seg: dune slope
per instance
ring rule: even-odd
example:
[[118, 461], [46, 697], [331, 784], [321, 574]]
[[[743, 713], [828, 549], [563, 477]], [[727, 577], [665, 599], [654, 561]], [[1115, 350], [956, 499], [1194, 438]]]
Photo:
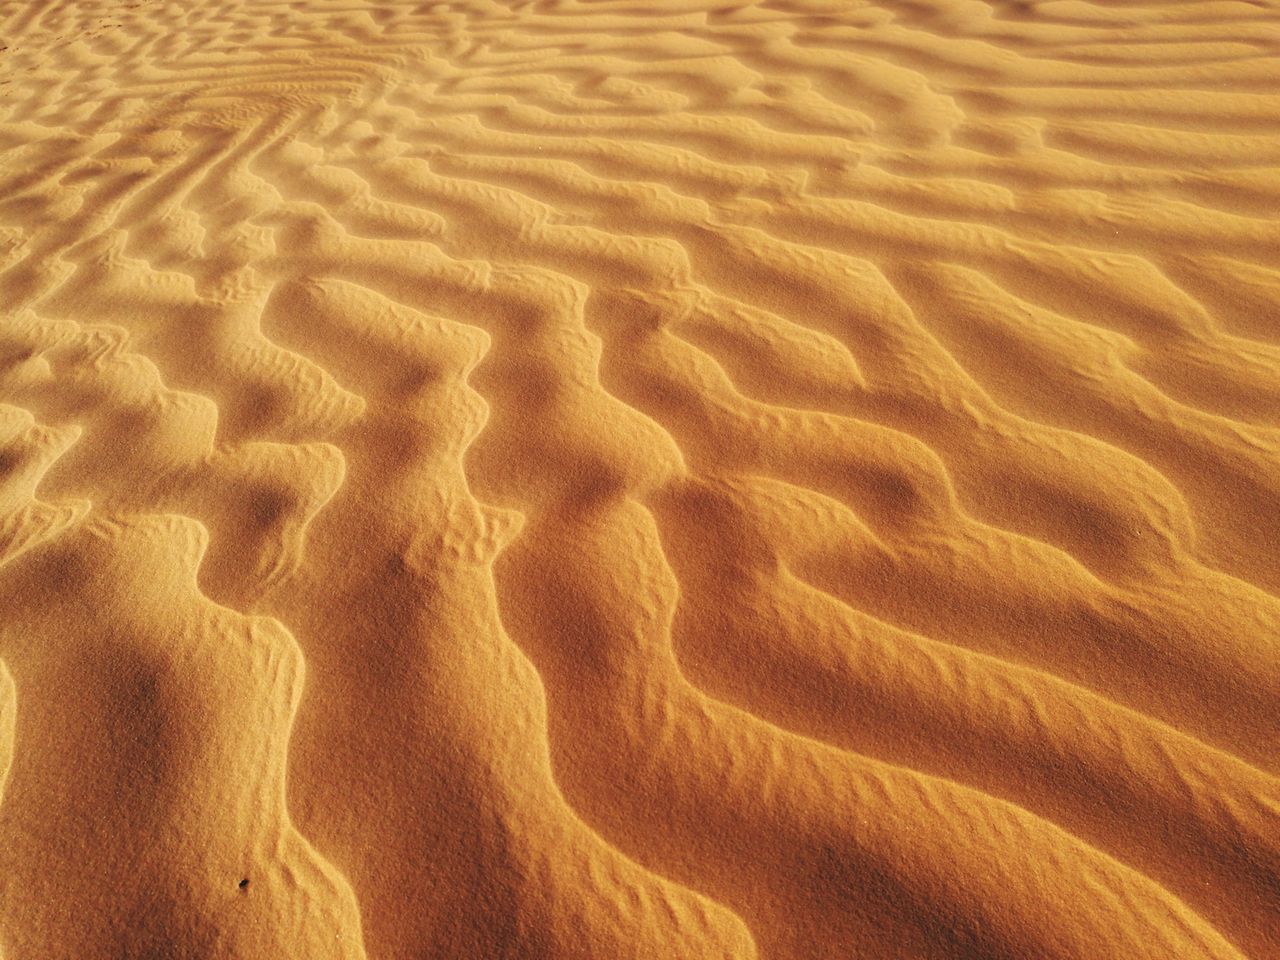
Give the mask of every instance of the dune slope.
[[761, 0], [754, 2], [275, 0], [0, 0], [0, 954], [8, 960], [152, 958], [706, 958], [1280, 959], [1280, 0]]

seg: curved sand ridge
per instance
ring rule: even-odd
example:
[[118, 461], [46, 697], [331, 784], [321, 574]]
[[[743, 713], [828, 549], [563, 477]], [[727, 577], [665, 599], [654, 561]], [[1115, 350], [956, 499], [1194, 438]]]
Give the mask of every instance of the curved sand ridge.
[[1280, 958], [1280, 218], [1280, 3], [942, 0], [741, 4], [222, 2], [0, 2], [0, 943], [8, 960], [117, 957]]

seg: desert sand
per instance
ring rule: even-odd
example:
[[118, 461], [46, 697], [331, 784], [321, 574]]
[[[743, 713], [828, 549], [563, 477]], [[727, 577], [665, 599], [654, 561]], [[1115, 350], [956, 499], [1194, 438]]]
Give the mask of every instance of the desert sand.
[[7, 960], [543, 960], [933, 960], [1280, 960], [1280, 0], [573, 0], [418, 2], [399, 0], [6, 0], [0, 3], [0, 954]]

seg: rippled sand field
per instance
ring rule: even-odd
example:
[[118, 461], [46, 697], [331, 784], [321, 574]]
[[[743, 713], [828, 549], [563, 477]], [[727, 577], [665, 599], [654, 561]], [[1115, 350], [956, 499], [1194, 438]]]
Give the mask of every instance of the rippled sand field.
[[992, 958], [996, 960], [1280, 960], [1280, 0], [458, 0], [0, 0], [0, 954], [7, 960], [783, 960]]

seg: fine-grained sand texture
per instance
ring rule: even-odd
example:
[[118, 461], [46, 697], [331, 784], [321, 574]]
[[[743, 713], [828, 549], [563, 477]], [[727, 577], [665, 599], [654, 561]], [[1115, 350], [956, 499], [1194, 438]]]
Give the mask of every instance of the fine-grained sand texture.
[[736, 960], [740, 959], [1280, 960], [1280, 0], [457, 0], [0, 0], [0, 954], [7, 960]]

